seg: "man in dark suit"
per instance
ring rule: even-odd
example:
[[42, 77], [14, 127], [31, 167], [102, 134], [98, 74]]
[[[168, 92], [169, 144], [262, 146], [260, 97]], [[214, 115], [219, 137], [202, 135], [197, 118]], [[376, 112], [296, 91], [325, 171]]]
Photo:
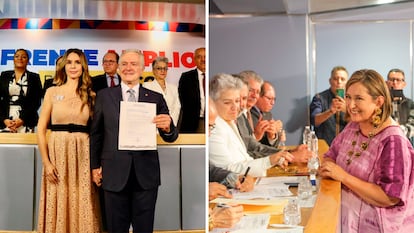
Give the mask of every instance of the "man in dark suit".
[[[178, 132], [169, 115], [168, 108], [162, 95], [147, 89], [139, 85], [139, 78], [144, 69], [144, 58], [142, 53], [137, 50], [125, 50], [120, 57], [119, 69], [122, 82], [118, 87], [102, 89], [97, 97], [91, 126], [90, 145], [92, 176], [93, 182], [104, 189], [106, 217], [108, 232], [129, 232], [129, 227], [132, 222], [133, 232], [153, 232], [153, 227], [155, 206], [160, 180], [160, 168], [157, 150], [120, 150], [118, 146], [119, 136], [120, 102], [132, 99], [139, 102], [156, 103], [156, 115], [153, 121], [164, 141], [173, 142], [178, 138]], [[135, 94], [128, 93], [132, 89]]]
[[180, 132], [185, 133], [205, 133], [204, 119], [205, 111], [205, 88], [204, 90], [206, 80], [205, 79], [205, 48], [197, 48], [194, 53], [194, 60], [196, 64], [197, 68], [183, 73], [180, 78], [178, 87], [178, 91], [181, 104], [181, 115], [179, 123]]
[[120, 79], [118, 74], [117, 73], [119, 59], [119, 55], [114, 51], [110, 50], [104, 55], [103, 59], [102, 64], [103, 62], [103, 68], [105, 73], [97, 76], [92, 77], [92, 88], [96, 93], [100, 90], [108, 87], [112, 87], [116, 86], [120, 84]]

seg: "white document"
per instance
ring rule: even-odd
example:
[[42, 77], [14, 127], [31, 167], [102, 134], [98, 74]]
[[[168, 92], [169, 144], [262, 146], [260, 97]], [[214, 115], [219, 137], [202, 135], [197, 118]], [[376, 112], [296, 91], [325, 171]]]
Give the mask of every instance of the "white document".
[[156, 104], [152, 103], [137, 102], [133, 102], [121, 101], [120, 106], [119, 140], [118, 149], [121, 150], [155, 150], [157, 145], [156, 138], [156, 125], [152, 121], [156, 115]]
[[231, 192], [233, 196], [233, 199], [254, 199], [259, 198], [270, 199], [276, 197], [282, 197], [291, 196], [293, 195], [291, 191], [289, 190], [289, 186], [282, 183], [275, 183], [272, 185], [256, 185], [256, 186], [252, 191], [248, 192], [241, 192], [235, 189], [232, 189]]
[[270, 215], [268, 214], [253, 214], [251, 215], [247, 215], [243, 216], [239, 222], [232, 228], [216, 228], [209, 232], [214, 233], [231, 232], [235, 232], [244, 229], [250, 229], [250, 230], [254, 229], [254, 231], [246, 231], [251, 233], [254, 232], [259, 232], [257, 231], [266, 229], [269, 223], [270, 219]]

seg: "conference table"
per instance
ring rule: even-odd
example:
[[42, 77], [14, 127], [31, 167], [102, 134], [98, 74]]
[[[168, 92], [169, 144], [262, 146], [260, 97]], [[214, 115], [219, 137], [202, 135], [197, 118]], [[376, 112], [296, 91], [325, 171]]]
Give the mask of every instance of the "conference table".
[[[335, 233], [339, 224], [340, 217], [341, 183], [330, 179], [319, 179], [319, 182], [319, 186], [317, 192], [316, 200], [314, 206], [311, 208], [301, 208], [301, 214], [302, 220], [300, 225], [304, 227], [304, 233]], [[290, 164], [288, 168], [284, 170], [275, 167], [268, 169], [267, 174], [268, 177], [277, 176], [282, 176], [299, 175], [304, 173], [306, 174], [307, 169], [305, 164]], [[329, 148], [328, 144], [323, 140], [318, 140], [319, 156], [320, 161], [323, 161], [323, 154], [327, 152]], [[283, 224], [283, 214], [271, 215], [270, 224]], [[291, 186], [290, 190], [296, 195], [298, 189]]]
[[[300, 225], [304, 227], [304, 233], [335, 233], [340, 226], [339, 222], [340, 218], [340, 202], [341, 186], [340, 182], [329, 179], [321, 179], [317, 176], [318, 182], [316, 194], [316, 199], [313, 207], [301, 207], [301, 221]], [[284, 176], [296, 176], [307, 175], [308, 173], [306, 164], [297, 164], [293, 163], [288, 165], [287, 169], [282, 169], [279, 167], [273, 167], [267, 170], [267, 177]], [[318, 143], [319, 150], [318, 152], [320, 161], [323, 161], [323, 154], [328, 151], [329, 147], [324, 140], [319, 140]], [[271, 214], [269, 224], [283, 224], [283, 214], [274, 214]], [[297, 187], [289, 187], [290, 191], [295, 195], [297, 195]], [[255, 213], [265, 213], [266, 208], [261, 212], [262, 207], [258, 207]], [[244, 207], [251, 208], [250, 205]]]

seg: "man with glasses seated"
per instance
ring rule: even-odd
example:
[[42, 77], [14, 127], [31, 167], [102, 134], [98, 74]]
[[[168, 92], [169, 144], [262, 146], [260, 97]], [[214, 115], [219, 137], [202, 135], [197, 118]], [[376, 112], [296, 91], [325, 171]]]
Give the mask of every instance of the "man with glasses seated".
[[274, 120], [271, 111], [275, 103], [276, 97], [275, 90], [271, 83], [265, 80], [261, 88], [260, 95], [257, 101], [255, 106], [250, 110], [252, 115], [253, 121], [256, 127], [263, 121], [267, 122], [268, 126], [265, 132], [267, 134], [261, 138], [260, 142], [266, 145], [273, 146], [277, 147], [281, 145], [280, 142], [286, 142], [286, 136], [283, 130], [283, 122], [280, 120]]
[[392, 117], [396, 122], [400, 124], [401, 127], [411, 142], [411, 144], [414, 144], [414, 102], [403, 94], [403, 90], [406, 85], [404, 71], [400, 69], [391, 69], [388, 73], [386, 82], [390, 90], [392, 101], [393, 110], [392, 113]]
[[92, 77], [92, 88], [96, 93], [103, 88], [112, 87], [119, 85], [120, 81], [119, 75], [117, 73], [118, 66], [119, 56], [115, 51], [111, 50], [110, 50], [104, 55], [103, 60], [103, 68], [105, 73], [104, 74]]

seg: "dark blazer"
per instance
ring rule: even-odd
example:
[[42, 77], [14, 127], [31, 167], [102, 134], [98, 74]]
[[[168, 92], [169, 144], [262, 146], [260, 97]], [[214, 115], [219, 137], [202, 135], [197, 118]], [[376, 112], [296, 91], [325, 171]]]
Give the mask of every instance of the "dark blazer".
[[243, 114], [238, 117], [236, 122], [240, 135], [243, 140], [244, 144], [246, 145], [248, 154], [252, 157], [255, 158], [259, 158], [268, 156], [277, 152], [281, 150], [264, 144], [263, 144], [257, 141], [255, 137], [253, 136], [253, 132], [248, 122], [247, 117]]
[[209, 163], [209, 182], [217, 182], [219, 183], [226, 179], [227, 175], [231, 173], [232, 172], [219, 167], [217, 167], [213, 164], [210, 161]]
[[[157, 150], [148, 150], [136, 151], [118, 150], [120, 101], [122, 100], [122, 91], [120, 86], [117, 87], [102, 89], [100, 95], [97, 95], [93, 118], [91, 126], [90, 139], [91, 169], [102, 167], [103, 179], [102, 188], [107, 191], [117, 192], [121, 191], [127, 183], [131, 168], [131, 166], [134, 166], [137, 180], [143, 189], [154, 189], [160, 185], [160, 168], [158, 154]], [[168, 108], [162, 95], [140, 86], [139, 89], [139, 102], [147, 102], [156, 104], [156, 114], [168, 114]], [[178, 131], [175, 127], [172, 121], [170, 126], [171, 132], [167, 134], [159, 130], [160, 136], [167, 142], [172, 142], [176, 140], [178, 136]]]
[[197, 68], [183, 73], [180, 78], [178, 88], [179, 97], [181, 104], [180, 130], [180, 132], [185, 133], [195, 133], [198, 127], [200, 116], [201, 103], [200, 102], [200, 89]]
[[[106, 73], [103, 74], [99, 75], [98, 75], [91, 78], [92, 82], [92, 88], [96, 93], [100, 90], [109, 87], [107, 81], [106, 77]], [[118, 83], [119, 85], [120, 81], [119, 75], [116, 75], [115, 78], [116, 79], [118, 80]]]
[[[42, 94], [42, 87], [39, 74], [27, 71], [26, 71], [28, 83], [28, 87], [26, 95], [23, 99], [22, 107], [22, 111], [19, 117], [24, 121], [24, 125], [28, 127], [36, 127], [39, 117], [37, 112], [39, 107], [40, 107]], [[10, 99], [9, 90], [9, 83], [13, 78], [14, 70], [1, 72], [0, 79], [0, 128], [5, 128], [4, 120], [9, 118]]]

